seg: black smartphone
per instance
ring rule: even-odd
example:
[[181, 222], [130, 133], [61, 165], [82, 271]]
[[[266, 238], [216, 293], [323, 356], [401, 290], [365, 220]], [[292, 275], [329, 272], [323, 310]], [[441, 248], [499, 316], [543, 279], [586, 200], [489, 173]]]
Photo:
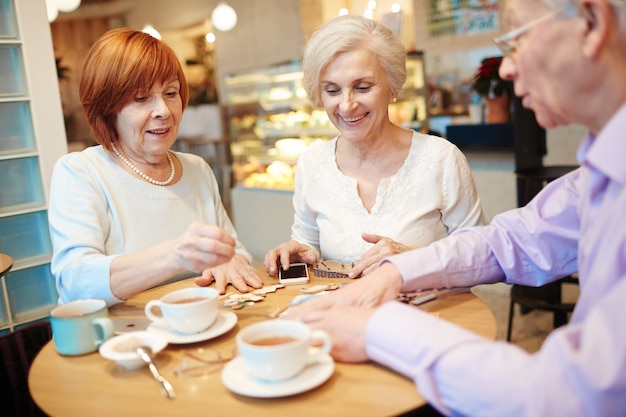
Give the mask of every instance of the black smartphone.
[[300, 284], [309, 283], [309, 275], [308, 268], [306, 263], [291, 263], [288, 270], [284, 270], [281, 265], [279, 268], [279, 282], [285, 285]]

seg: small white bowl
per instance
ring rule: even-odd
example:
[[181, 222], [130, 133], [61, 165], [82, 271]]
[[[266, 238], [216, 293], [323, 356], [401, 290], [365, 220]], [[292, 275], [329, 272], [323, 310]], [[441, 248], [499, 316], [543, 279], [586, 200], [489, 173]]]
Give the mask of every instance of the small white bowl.
[[112, 337], [103, 343], [99, 348], [100, 355], [107, 359], [117, 362], [121, 366], [130, 370], [141, 368], [147, 364], [131, 349], [139, 345], [145, 345], [150, 347], [154, 355], [161, 351], [167, 346], [168, 342], [165, 337], [159, 334], [146, 331], [136, 331], [127, 333]]

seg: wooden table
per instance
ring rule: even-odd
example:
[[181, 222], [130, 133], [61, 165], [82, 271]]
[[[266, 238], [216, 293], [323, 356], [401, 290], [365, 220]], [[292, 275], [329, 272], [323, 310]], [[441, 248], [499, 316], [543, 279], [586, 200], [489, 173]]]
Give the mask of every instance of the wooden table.
[[[201, 347], [210, 347], [224, 354], [232, 352], [235, 346], [235, 336], [238, 330], [252, 323], [268, 319], [271, 312], [288, 304], [303, 285], [285, 287], [267, 295], [264, 300], [235, 311], [239, 321], [234, 328], [218, 338], [189, 345], [170, 345], [155, 358], [155, 362], [165, 377], [173, 384], [177, 397], [172, 401], [162, 396], [146, 368], [133, 371], [126, 371], [95, 353], [77, 357], [64, 357], [57, 353], [52, 342], [48, 343], [36, 357], [29, 374], [29, 388], [36, 403], [50, 416], [134, 416], [211, 415], [244, 417], [283, 416], [297, 417], [312, 416], [388, 416], [400, 414], [424, 405], [425, 401], [420, 395], [413, 382], [375, 363], [357, 364], [337, 363], [334, 374], [326, 383], [310, 391], [288, 397], [268, 399], [252, 398], [233, 394], [222, 384], [219, 370], [208, 376], [193, 378], [175, 376], [174, 370], [179, 368], [183, 350]], [[491, 339], [495, 339], [496, 325], [492, 310], [471, 292], [450, 293], [418, 307], [451, 321]], [[129, 299], [126, 303], [110, 307], [111, 317], [145, 317], [143, 313], [145, 304], [175, 289], [194, 286], [193, 280], [184, 280], [146, 291]], [[313, 277], [308, 285], [339, 282], [343, 280]], [[269, 277], [262, 269], [266, 285], [276, 284], [278, 280]]]
[[9, 256], [5, 254], [0, 253], [0, 277], [2, 277], [12, 268], [13, 264], [13, 259]]

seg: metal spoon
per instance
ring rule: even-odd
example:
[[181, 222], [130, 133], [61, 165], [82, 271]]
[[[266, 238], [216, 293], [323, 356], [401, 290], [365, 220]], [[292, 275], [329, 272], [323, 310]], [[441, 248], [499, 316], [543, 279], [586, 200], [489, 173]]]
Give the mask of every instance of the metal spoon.
[[160, 388], [163, 395], [170, 399], [175, 399], [175, 394], [172, 385], [161, 375], [156, 367], [152, 361], [151, 357], [152, 353], [152, 349], [148, 346], [143, 345], [135, 348], [135, 351], [139, 356], [148, 366], [155, 380], [159, 385]]

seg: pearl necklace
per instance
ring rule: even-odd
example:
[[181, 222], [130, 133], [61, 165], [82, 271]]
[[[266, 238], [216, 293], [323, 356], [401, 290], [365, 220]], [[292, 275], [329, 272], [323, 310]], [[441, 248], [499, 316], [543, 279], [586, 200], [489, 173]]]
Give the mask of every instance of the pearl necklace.
[[121, 154], [113, 143], [111, 145], [114, 152], [122, 161], [142, 178], [151, 183], [155, 185], [161, 186], [165, 186], [171, 183], [175, 176], [175, 166], [169, 151], [168, 151], [166, 155], [170, 165], [171, 171], [169, 178], [165, 181], [158, 181], [148, 176], [142, 172], [126, 158]]

